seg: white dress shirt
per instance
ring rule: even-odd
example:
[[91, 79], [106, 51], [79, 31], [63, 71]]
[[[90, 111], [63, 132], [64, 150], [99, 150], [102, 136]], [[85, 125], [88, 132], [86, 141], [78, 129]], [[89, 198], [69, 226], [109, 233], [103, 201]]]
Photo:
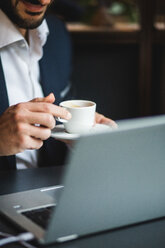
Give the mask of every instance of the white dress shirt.
[[[39, 61], [42, 57], [43, 53], [43, 47], [46, 42], [49, 31], [45, 19], [42, 23], [37, 29], [29, 30], [29, 45], [27, 42], [19, 31], [15, 26], [0, 9], [0, 53], [6, 84], [9, 101], [9, 106], [16, 104], [20, 102], [25, 102], [37, 97], [43, 97], [43, 92], [40, 84], [40, 80]], [[37, 166], [37, 150], [27, 150], [23, 152], [16, 155], [17, 168], [20, 169], [33, 167]]]

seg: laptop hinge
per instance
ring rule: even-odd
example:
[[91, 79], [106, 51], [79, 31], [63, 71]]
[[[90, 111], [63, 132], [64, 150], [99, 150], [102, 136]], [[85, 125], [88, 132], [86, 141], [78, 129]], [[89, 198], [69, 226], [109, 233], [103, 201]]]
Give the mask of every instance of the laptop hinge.
[[78, 235], [77, 234], [74, 234], [70, 235], [58, 238], [56, 241], [59, 242], [64, 242], [69, 241], [75, 239], [79, 238], [78, 237]]

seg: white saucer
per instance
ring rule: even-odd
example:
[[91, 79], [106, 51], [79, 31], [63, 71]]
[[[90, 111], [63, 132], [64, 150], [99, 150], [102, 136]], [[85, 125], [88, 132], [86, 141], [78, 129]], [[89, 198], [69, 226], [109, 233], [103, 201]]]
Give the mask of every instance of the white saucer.
[[[53, 137], [60, 140], [60, 139], [65, 140], [74, 140], [80, 137], [80, 135], [78, 134], [71, 134], [66, 132], [64, 128], [64, 125], [58, 125], [52, 130], [51, 135], [51, 137]], [[112, 127], [110, 125], [100, 124], [96, 124], [91, 130], [84, 134], [91, 134], [108, 130], [112, 130]]]

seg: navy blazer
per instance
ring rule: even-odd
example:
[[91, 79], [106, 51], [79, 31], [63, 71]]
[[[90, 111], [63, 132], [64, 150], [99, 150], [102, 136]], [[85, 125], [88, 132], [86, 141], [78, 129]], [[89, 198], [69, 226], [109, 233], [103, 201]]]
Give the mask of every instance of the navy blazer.
[[[43, 91], [45, 96], [52, 92], [54, 93], [56, 99], [55, 104], [60, 104], [58, 103], [70, 96], [68, 93], [65, 97], [63, 93], [69, 84], [71, 69], [71, 44], [69, 35], [67, 31], [63, 22], [54, 16], [47, 16], [47, 22], [49, 27], [50, 33], [48, 37], [46, 45], [44, 47], [44, 56], [40, 62], [41, 84]], [[39, 150], [38, 167], [47, 166], [59, 165], [64, 164], [67, 151], [66, 147], [63, 143], [52, 138], [50, 138], [46, 141], [44, 141], [43, 147]], [[9, 105], [6, 87], [4, 75], [2, 65], [0, 59], [0, 115], [7, 109]], [[0, 156], [0, 170], [16, 169], [16, 162], [15, 155], [10, 156]]]

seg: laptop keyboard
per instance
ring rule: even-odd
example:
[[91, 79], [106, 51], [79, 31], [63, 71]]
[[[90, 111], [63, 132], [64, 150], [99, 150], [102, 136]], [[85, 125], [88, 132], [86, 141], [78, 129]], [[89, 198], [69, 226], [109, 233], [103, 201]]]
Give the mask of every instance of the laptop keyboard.
[[48, 224], [48, 222], [50, 218], [51, 213], [55, 206], [49, 206], [51, 207], [46, 207], [38, 209], [36, 209], [28, 211], [22, 212], [23, 215], [30, 219], [37, 224], [43, 228], [46, 229], [46, 228]]

